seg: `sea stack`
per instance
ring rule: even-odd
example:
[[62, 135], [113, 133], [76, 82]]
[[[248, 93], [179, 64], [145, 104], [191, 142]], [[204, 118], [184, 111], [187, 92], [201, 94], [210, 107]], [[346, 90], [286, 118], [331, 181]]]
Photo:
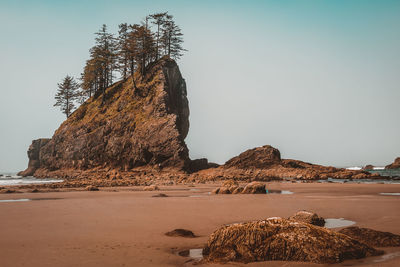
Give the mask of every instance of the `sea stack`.
[[189, 109], [185, 82], [175, 61], [165, 57], [149, 65], [144, 75], [137, 73], [125, 80], [116, 83], [106, 89], [105, 98], [96, 95], [85, 102], [57, 129], [51, 139], [44, 139], [34, 140], [28, 151], [29, 162], [28, 169], [19, 174], [24, 176], [31, 175], [50, 176], [52, 171], [59, 170], [82, 170], [96, 168], [117, 168], [123, 170], [128, 170], [141, 166], [156, 166], [160, 168], [168, 167], [179, 170], [189, 169], [190, 163], [187, 146], [184, 141], [189, 129]]

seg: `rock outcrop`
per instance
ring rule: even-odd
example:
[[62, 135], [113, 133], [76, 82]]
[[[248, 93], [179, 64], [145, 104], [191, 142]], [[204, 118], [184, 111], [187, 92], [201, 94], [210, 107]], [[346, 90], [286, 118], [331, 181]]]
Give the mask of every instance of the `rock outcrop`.
[[282, 159], [279, 150], [268, 145], [248, 150], [229, 160], [223, 165], [217, 168], [213, 168], [201, 171], [193, 175], [192, 179], [210, 180], [231, 179], [245, 181], [251, 181], [255, 180], [262, 181], [280, 180], [285, 179], [310, 180], [314, 180], [332, 178], [351, 179], [374, 178], [379, 177], [379, 174], [372, 174], [366, 171], [354, 170], [348, 170], [341, 168], [330, 167], [303, 162], [298, 160], [286, 159]]
[[186, 84], [180, 73], [178, 65], [171, 59], [165, 57], [149, 67], [144, 77], [138, 73], [126, 80], [118, 82], [106, 89], [104, 104], [101, 97], [93, 97], [81, 105], [56, 131], [51, 139], [44, 139], [34, 140], [28, 152], [29, 160], [29, 167], [21, 175], [51, 176], [52, 171], [66, 170], [69, 174], [73, 170], [84, 170], [96, 168], [114, 168], [120, 170], [129, 170], [142, 166], [153, 166], [160, 169], [168, 167], [180, 170], [188, 169], [191, 162], [188, 155], [188, 150], [184, 141], [189, 129], [189, 108], [186, 93]]
[[397, 158], [396, 158], [392, 164], [386, 166], [385, 169], [400, 169], [400, 157], [399, 157]]
[[318, 226], [323, 226], [325, 225], [325, 221], [324, 218], [319, 216], [315, 213], [307, 211], [302, 210], [297, 212], [293, 215], [288, 218], [290, 220], [292, 220], [310, 224]]
[[41, 155], [41, 149], [51, 140], [49, 139], [43, 138], [41, 139], [33, 140], [27, 152], [29, 161], [28, 164], [28, 168], [25, 170], [18, 173], [18, 175], [23, 176], [32, 176], [38, 168], [40, 168], [42, 164], [41, 159], [44, 155]]
[[309, 224], [278, 218], [271, 218], [266, 220], [236, 224], [225, 226], [215, 231], [210, 237], [207, 244], [203, 250], [206, 261], [217, 262], [225, 262], [232, 261], [249, 263], [249, 262], [275, 260], [286, 261], [296, 261], [320, 263], [334, 263], [341, 262], [348, 259], [358, 259], [368, 256], [379, 255], [383, 253], [348, 236], [320, 227]]
[[367, 228], [361, 228], [356, 226], [352, 226], [340, 230], [339, 232], [362, 242], [371, 246], [378, 247], [391, 247], [400, 246], [400, 236], [389, 232], [384, 232], [371, 229]]

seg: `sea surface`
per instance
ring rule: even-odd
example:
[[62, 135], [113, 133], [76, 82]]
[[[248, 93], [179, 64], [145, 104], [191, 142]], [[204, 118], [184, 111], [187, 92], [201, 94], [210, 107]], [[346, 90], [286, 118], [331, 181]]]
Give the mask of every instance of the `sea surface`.
[[16, 185], [20, 185], [41, 184], [61, 182], [64, 180], [56, 179], [50, 179], [52, 178], [46, 179], [31, 177], [23, 177], [19, 176], [15, 173], [4, 172], [0, 172], [0, 186]]

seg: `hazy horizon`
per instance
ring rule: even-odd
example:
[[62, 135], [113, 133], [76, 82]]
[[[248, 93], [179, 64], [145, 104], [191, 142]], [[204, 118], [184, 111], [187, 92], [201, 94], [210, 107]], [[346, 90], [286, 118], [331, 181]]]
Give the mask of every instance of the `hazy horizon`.
[[324, 1], [179, 1], [88, 1], [20, 1], [5, 0], [0, 2], [0, 30], [2, 34], [0, 74], [0, 126], [0, 171], [9, 172], [22, 170], [27, 167], [28, 160], [26, 152], [33, 139], [50, 137], [66, 117], [53, 104], [58, 82], [67, 74], [79, 77], [94, 41], [94, 33], [105, 23], [112, 33], [116, 33], [119, 22], [136, 23], [150, 13], [166, 11], [173, 15], [184, 33], [184, 47], [188, 50], [178, 63], [187, 84], [190, 112], [190, 129], [186, 142], [192, 159], [205, 157], [213, 162], [222, 163], [247, 149], [268, 144], [279, 149], [283, 158], [291, 158], [319, 164], [337, 166], [387, 165], [400, 155], [400, 104], [400, 5], [400, 1], [358, 1], [354, 0]]

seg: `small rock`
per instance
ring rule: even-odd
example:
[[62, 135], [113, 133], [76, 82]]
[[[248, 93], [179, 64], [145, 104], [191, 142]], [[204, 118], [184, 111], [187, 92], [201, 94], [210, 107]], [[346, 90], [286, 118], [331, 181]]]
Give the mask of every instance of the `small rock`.
[[159, 190], [159, 187], [156, 185], [148, 185], [150, 186], [146, 186], [142, 189], [145, 191], [154, 191]]
[[302, 210], [297, 212], [292, 216], [287, 219], [292, 220], [307, 223], [318, 226], [323, 226], [325, 225], [325, 221], [324, 218], [319, 216], [315, 213], [307, 211]]
[[266, 188], [265, 184], [258, 182], [252, 182], [246, 185], [241, 193], [244, 194], [266, 194]]
[[92, 185], [90, 185], [86, 187], [85, 190], [90, 191], [99, 191], [99, 188], [96, 187]]
[[192, 231], [184, 229], [173, 229], [175, 230], [165, 233], [166, 236], [177, 237], [183, 237], [192, 238], [196, 237]]
[[167, 197], [169, 196], [163, 193], [160, 193], [156, 195], [151, 196], [154, 197]]

